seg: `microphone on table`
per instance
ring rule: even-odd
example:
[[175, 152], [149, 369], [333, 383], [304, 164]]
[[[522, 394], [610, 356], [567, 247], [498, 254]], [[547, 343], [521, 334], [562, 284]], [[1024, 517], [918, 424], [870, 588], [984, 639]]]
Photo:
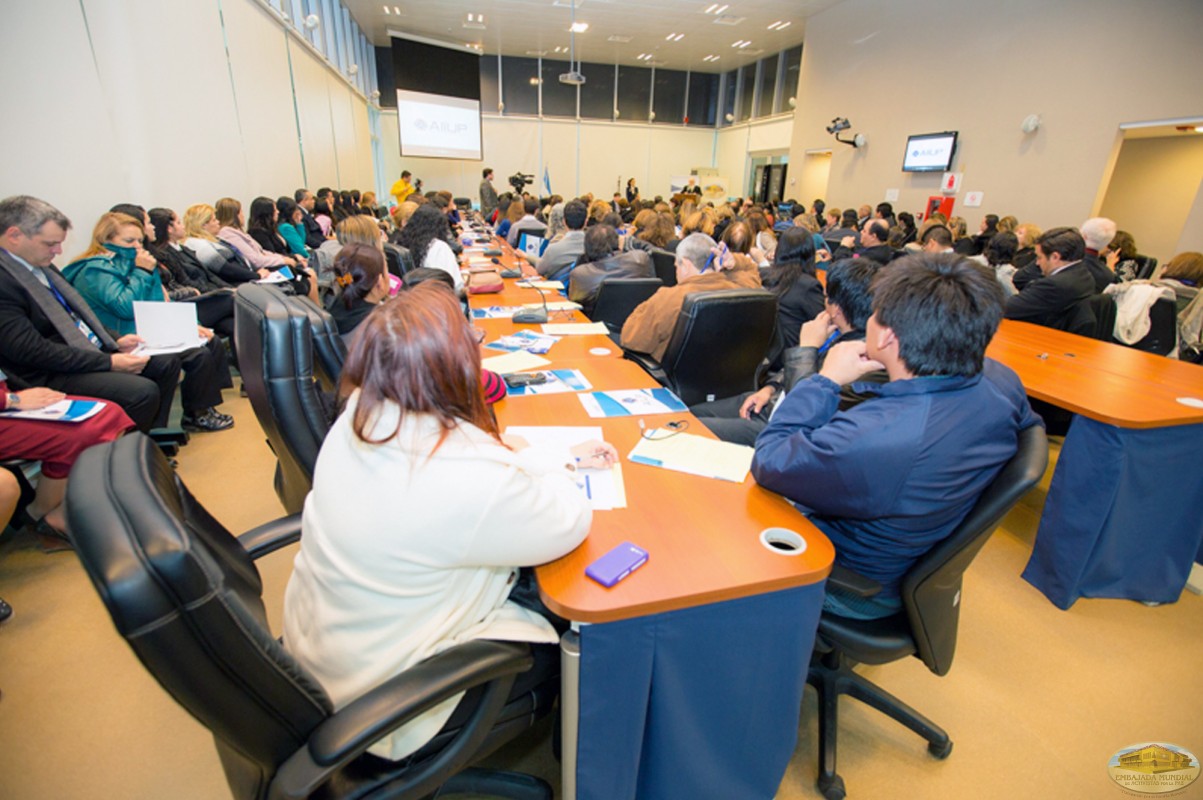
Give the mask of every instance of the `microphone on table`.
[[517, 324], [540, 324], [547, 323], [549, 319], [549, 312], [545, 295], [542, 289], [531, 286], [540, 294], [543, 305], [543, 309], [521, 309], [513, 314], [512, 321]]
[[491, 260], [493, 264], [501, 267], [499, 275], [503, 278], [522, 278], [522, 273], [520, 269], [511, 267], [502, 267], [500, 259], [494, 256]]

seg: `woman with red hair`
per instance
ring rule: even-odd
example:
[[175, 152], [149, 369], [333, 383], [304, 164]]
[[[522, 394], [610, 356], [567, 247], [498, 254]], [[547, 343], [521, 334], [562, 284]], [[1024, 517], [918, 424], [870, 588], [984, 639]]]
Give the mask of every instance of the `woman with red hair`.
[[[479, 638], [535, 642], [535, 666], [516, 680], [515, 694], [557, 678], [557, 633], [546, 617], [511, 600], [521, 568], [554, 560], [580, 545], [590, 526], [592, 509], [576, 482], [577, 467], [607, 468], [617, 457], [613, 447], [597, 440], [563, 452], [526, 447], [524, 442], [502, 438], [482, 392], [479, 344], [453, 292], [436, 281], [426, 281], [388, 301], [368, 315], [343, 368], [341, 392], [349, 400], [324, 441], [303, 515], [301, 544], [284, 603], [284, 644], [320, 682], [337, 708], [422, 660], [459, 643]], [[471, 709], [457, 709], [457, 696], [376, 743], [370, 752], [394, 761], [416, 751], [443, 727]]]

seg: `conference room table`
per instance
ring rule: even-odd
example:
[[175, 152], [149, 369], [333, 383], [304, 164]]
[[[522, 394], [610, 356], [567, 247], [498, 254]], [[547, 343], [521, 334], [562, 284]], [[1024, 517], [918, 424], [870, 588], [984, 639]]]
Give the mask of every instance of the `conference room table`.
[[[626, 798], [772, 798], [795, 748], [803, 689], [827, 577], [835, 555], [831, 542], [783, 498], [756, 485], [750, 476], [740, 483], [709, 479], [632, 462], [626, 458], [645, 432], [671, 421], [688, 422], [688, 434], [711, 435], [690, 413], [590, 419], [576, 393], [509, 397], [494, 406], [502, 432], [513, 426], [597, 426], [619, 453], [627, 506], [595, 511], [588, 539], [573, 552], [536, 570], [541, 596], [548, 608], [574, 623], [564, 642], [563, 797], [615, 800]], [[544, 357], [553, 363], [540, 369], [579, 369], [597, 391], [651, 388], [659, 385], [603, 334], [564, 335]], [[585, 577], [586, 566], [626, 540], [648, 550], [649, 561], [610, 589]], [[538, 292], [507, 279], [502, 293], [469, 296], [472, 309], [542, 302]], [[801, 534], [806, 547], [790, 555], [761, 543], [761, 531], [776, 526]], [[498, 354], [483, 346], [519, 329], [542, 330], [500, 318], [473, 320], [484, 333], [482, 357]], [[552, 312], [550, 322], [588, 322], [579, 311]], [[507, 247], [501, 265], [531, 267]], [[553, 290], [547, 300], [564, 301]]]
[[1057, 606], [1067, 610], [1079, 597], [1118, 598], [1160, 603], [1177, 601], [1195, 560], [1203, 561], [1203, 515], [1198, 504], [1203, 496], [1203, 367], [1126, 347], [1023, 322], [1004, 320], [986, 354], [1016, 370], [1029, 395], [1075, 413], [1049, 487], [1032, 554], [1022, 576]]

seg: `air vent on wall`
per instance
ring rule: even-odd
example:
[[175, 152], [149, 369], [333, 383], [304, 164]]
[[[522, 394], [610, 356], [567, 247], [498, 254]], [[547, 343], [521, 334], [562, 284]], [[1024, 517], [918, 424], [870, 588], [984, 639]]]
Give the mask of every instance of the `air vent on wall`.
[[743, 23], [747, 18], [733, 15], [720, 15], [713, 20], [715, 24], [734, 26]]

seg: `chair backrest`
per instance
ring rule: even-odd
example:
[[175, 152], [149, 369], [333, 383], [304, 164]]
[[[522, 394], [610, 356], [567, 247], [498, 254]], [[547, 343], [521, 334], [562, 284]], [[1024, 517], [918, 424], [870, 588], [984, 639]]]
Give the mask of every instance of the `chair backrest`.
[[688, 405], [756, 390], [756, 379], [762, 363], [774, 340], [777, 311], [777, 297], [764, 289], [732, 289], [692, 293], [685, 298], [661, 363], [667, 377], [669, 387]]
[[164, 689], [214, 735], [229, 784], [236, 799], [260, 798], [279, 765], [306, 743], [312, 730], [332, 713], [332, 704], [321, 686], [273, 638], [266, 616], [259, 573], [240, 543], [193, 498], [149, 437], [136, 433], [90, 449], [79, 458], [70, 475], [67, 506], [71, 538], [77, 554], [123, 638]]
[[1149, 310], [1150, 329], [1148, 334], [1130, 347], [1161, 355], [1167, 355], [1177, 347], [1178, 341], [1177, 318], [1177, 302], [1175, 298], [1159, 298]]
[[1066, 332], [1110, 342], [1112, 338], [1117, 311], [1114, 300], [1110, 295], [1096, 294], [1085, 298], [1077, 303], [1066, 312], [1063, 323], [1063, 328]]
[[916, 655], [937, 675], [947, 674], [952, 662], [956, 645], [963, 574], [1001, 520], [1028, 490], [1042, 478], [1048, 463], [1048, 444], [1044, 429], [1037, 424], [1020, 432], [1017, 451], [987, 487], [968, 514], [953, 533], [926, 553], [904, 578], [901, 594], [916, 647]]
[[307, 316], [310, 324], [314, 357], [314, 374], [325, 391], [332, 392], [336, 391], [347, 352], [345, 341], [338, 331], [336, 322], [330, 314], [316, 305], [306, 296], [284, 296], [284, 302]]
[[666, 250], [655, 248], [649, 251], [651, 256], [655, 273], [664, 286], [674, 286], [677, 282], [675, 260], [675, 254]]
[[1152, 279], [1158, 264], [1157, 258], [1151, 256], [1137, 255], [1133, 258], [1137, 263], [1137, 269], [1135, 279], [1142, 280]]
[[329, 419], [319, 393], [314, 371], [313, 337], [310, 316], [272, 287], [250, 283], [239, 286], [235, 298], [235, 333], [244, 385], [256, 416], [278, 461], [274, 488], [289, 513], [299, 512], [311, 487], [313, 471], [322, 442], [329, 428]]
[[659, 278], [607, 278], [601, 282], [591, 318], [595, 322], [603, 322], [612, 333], [619, 333], [627, 318], [636, 307], [651, 297], [662, 285]]
[[384, 251], [389, 272], [399, 277], [403, 277], [416, 267], [409, 249], [403, 246], [387, 242], [384, 245]]

